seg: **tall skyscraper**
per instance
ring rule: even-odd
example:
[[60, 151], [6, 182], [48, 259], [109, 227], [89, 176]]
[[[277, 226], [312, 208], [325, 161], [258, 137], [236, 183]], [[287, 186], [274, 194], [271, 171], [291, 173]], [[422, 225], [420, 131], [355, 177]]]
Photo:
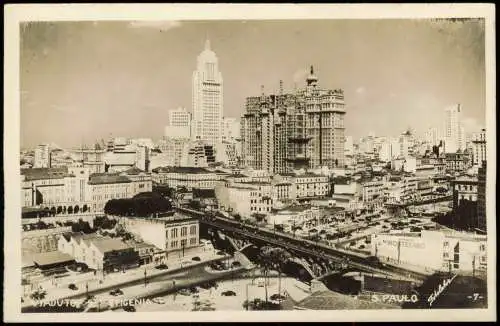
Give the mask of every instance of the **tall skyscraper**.
[[193, 140], [201, 140], [210, 145], [214, 146], [222, 142], [223, 123], [223, 80], [218, 65], [218, 59], [216, 55], [210, 48], [210, 43], [207, 39], [203, 52], [197, 57], [197, 68], [192, 77], [192, 95], [193, 117]]
[[425, 140], [431, 147], [434, 146], [438, 146], [441, 140], [443, 140], [443, 137], [441, 128], [432, 127], [428, 129], [428, 130], [425, 134]]
[[346, 136], [345, 139], [345, 146], [344, 144], [345, 150], [345, 155], [350, 155], [350, 156], [354, 155], [354, 144], [353, 137], [351, 136]]
[[223, 120], [223, 135], [222, 140], [225, 141], [229, 142], [233, 142], [240, 138], [240, 131], [241, 127], [239, 121], [236, 120], [236, 118], [224, 117]]
[[169, 125], [165, 127], [165, 137], [178, 139], [179, 138], [185, 138], [190, 139], [192, 135], [192, 124], [191, 113], [184, 108], [180, 108], [169, 111]]
[[46, 144], [41, 144], [36, 147], [34, 155], [34, 163], [33, 167], [36, 168], [50, 168], [51, 166], [51, 152], [50, 145]]
[[464, 129], [461, 123], [461, 104], [456, 104], [445, 109], [445, 126], [444, 130], [445, 152], [448, 153], [454, 153], [459, 149], [463, 151], [465, 148], [465, 138]]
[[246, 111], [241, 120], [241, 132], [243, 157], [244, 165], [256, 169], [262, 169], [274, 173], [286, 172], [301, 168], [316, 168], [325, 166], [331, 168], [344, 168], [344, 147], [345, 143], [344, 126], [345, 105], [343, 91], [339, 89], [333, 90], [320, 88], [312, 66], [311, 71], [306, 80], [306, 88], [299, 89], [292, 93], [284, 94], [281, 81], [279, 94], [265, 95], [262, 87], [261, 96], [247, 97], [246, 102]]

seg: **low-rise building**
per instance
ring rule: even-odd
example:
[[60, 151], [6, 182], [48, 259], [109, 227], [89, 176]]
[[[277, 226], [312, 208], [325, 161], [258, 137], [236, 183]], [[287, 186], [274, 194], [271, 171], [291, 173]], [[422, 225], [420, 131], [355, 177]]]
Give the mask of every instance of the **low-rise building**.
[[68, 233], [59, 238], [58, 251], [71, 255], [78, 262], [84, 263], [89, 267], [101, 271], [108, 272], [116, 269], [121, 270], [127, 268], [139, 266], [139, 257], [133, 246], [127, 245], [121, 239], [106, 237], [95, 234]]
[[275, 225], [282, 225], [287, 226], [288, 229], [296, 225], [300, 225], [305, 222], [310, 220], [319, 219], [320, 217], [320, 209], [309, 205], [292, 205], [279, 209], [272, 209], [270, 213], [267, 217], [267, 223]]
[[467, 170], [472, 164], [472, 161], [470, 153], [466, 151], [462, 152], [460, 150], [455, 153], [446, 153], [445, 159], [446, 169], [447, 171], [454, 172], [459, 172]]
[[93, 207], [93, 211], [98, 212], [103, 212], [105, 206], [108, 201], [112, 199], [130, 198], [142, 192], [152, 192], [152, 179], [151, 174], [140, 170], [136, 168], [132, 168], [119, 173], [98, 173], [90, 175], [88, 183], [90, 187], [91, 199]]
[[486, 250], [487, 240], [486, 236], [481, 236], [463, 233], [445, 233], [438, 231], [423, 231], [420, 233], [382, 233], [372, 235], [371, 246], [371, 254], [377, 257], [383, 262], [419, 267], [434, 271], [451, 271], [455, 272], [464, 271], [468, 272], [473, 270], [486, 269], [487, 263], [487, 255]]
[[293, 178], [296, 189], [296, 199], [309, 198], [320, 197], [327, 196], [330, 191], [330, 186], [329, 177], [327, 176], [326, 176], [308, 172], [300, 175], [297, 175]]
[[228, 210], [245, 217], [249, 217], [253, 214], [261, 214], [268, 215], [275, 202], [273, 195], [273, 186], [269, 183], [259, 182], [233, 183], [227, 182], [216, 187], [216, 194], [219, 205], [222, 209]]
[[199, 246], [199, 223], [197, 219], [192, 217], [181, 214], [177, 213], [167, 216], [154, 218], [136, 217], [121, 217], [120, 222], [125, 228], [129, 232], [137, 236], [144, 241], [153, 245], [161, 250], [164, 254], [165, 259], [176, 257], [181, 257], [187, 249]]
[[461, 202], [461, 201], [466, 200], [473, 202], [477, 202], [478, 186], [478, 179], [466, 177], [462, 177], [451, 181], [451, 185], [453, 192], [453, 208], [457, 209]]
[[365, 202], [371, 201], [381, 197], [384, 195], [386, 187], [386, 182], [383, 180], [373, 180], [375, 181], [366, 182], [362, 184], [362, 200]]
[[193, 188], [206, 189], [214, 189], [221, 179], [220, 175], [212, 171], [199, 167], [161, 167], [153, 170], [153, 179], [156, 183], [168, 185], [170, 188], [184, 187], [191, 191]]

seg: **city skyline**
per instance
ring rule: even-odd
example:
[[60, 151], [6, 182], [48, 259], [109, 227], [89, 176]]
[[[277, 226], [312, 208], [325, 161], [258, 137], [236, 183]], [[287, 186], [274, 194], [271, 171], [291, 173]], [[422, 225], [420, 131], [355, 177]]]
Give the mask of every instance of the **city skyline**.
[[[196, 59], [208, 37], [219, 60], [220, 70], [225, 79], [224, 115], [239, 119], [244, 110], [245, 97], [259, 95], [262, 84], [266, 93], [276, 92], [282, 79], [286, 90], [304, 86], [309, 65], [314, 65], [320, 84], [335, 89], [344, 89], [346, 97], [346, 135], [351, 135], [356, 139], [372, 131], [379, 135], [397, 135], [409, 126], [423, 134], [429, 127], [439, 125], [445, 107], [457, 103], [463, 107], [465, 129], [469, 132], [484, 126], [485, 105], [484, 28], [479, 22], [431, 22], [427, 20], [352, 20], [306, 21], [124, 22], [82, 22], [34, 23], [21, 31], [21, 147], [31, 147], [44, 142], [54, 142], [64, 147], [93, 142], [109, 135], [160, 138], [167, 123], [169, 110], [182, 106], [191, 112], [191, 77], [196, 65]], [[49, 119], [52, 124], [44, 126], [38, 122]]]

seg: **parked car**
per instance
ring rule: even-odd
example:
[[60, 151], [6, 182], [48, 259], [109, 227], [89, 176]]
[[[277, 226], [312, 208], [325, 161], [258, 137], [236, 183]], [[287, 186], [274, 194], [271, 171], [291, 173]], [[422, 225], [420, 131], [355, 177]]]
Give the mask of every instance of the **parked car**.
[[190, 287], [189, 290], [189, 292], [193, 294], [198, 293], [199, 293], [199, 289], [198, 291], [197, 287]]
[[75, 291], [79, 289], [78, 288], [74, 283], [70, 283], [72, 284], [69, 284], [68, 288]]
[[168, 266], [165, 264], [161, 264], [157, 266], [155, 266], [155, 268], [160, 270], [164, 270], [168, 269]]
[[109, 293], [114, 296], [123, 295], [123, 291], [122, 290], [118, 288], [118, 289], [113, 290]]
[[203, 283], [199, 286], [204, 289], [209, 289], [216, 286], [216, 283], [213, 281], [209, 281], [204, 283]]
[[225, 291], [220, 294], [223, 296], [236, 296], [236, 293], [234, 291], [228, 290], [229, 291]]
[[270, 299], [274, 301], [283, 300], [285, 299], [285, 296], [284, 295], [280, 295], [276, 293], [276, 294], [271, 295], [270, 298]]
[[189, 295], [191, 294], [189, 290], [184, 288], [185, 289], [180, 289], [178, 292], [178, 294], [185, 295]]
[[127, 305], [123, 306], [124, 311], [129, 312], [135, 312], [136, 310], [134, 306], [130, 305]]
[[230, 265], [233, 267], [240, 267], [241, 265], [241, 263], [237, 261], [235, 261]]
[[224, 252], [220, 251], [216, 251], [218, 252], [216, 254], [221, 256], [225, 255]]
[[201, 261], [201, 258], [197, 256], [196, 256], [191, 259], [194, 261]]

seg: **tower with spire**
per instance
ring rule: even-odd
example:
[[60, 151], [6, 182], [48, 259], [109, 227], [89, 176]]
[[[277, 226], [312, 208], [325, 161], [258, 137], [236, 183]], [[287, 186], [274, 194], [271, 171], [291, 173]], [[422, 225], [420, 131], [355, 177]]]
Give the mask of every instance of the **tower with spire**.
[[209, 145], [215, 146], [222, 142], [223, 124], [223, 82], [222, 75], [219, 70], [217, 54], [211, 49], [211, 42], [207, 37], [203, 50], [197, 58], [197, 65], [192, 77], [192, 89], [193, 127], [192, 138], [196, 141], [203, 141]]

